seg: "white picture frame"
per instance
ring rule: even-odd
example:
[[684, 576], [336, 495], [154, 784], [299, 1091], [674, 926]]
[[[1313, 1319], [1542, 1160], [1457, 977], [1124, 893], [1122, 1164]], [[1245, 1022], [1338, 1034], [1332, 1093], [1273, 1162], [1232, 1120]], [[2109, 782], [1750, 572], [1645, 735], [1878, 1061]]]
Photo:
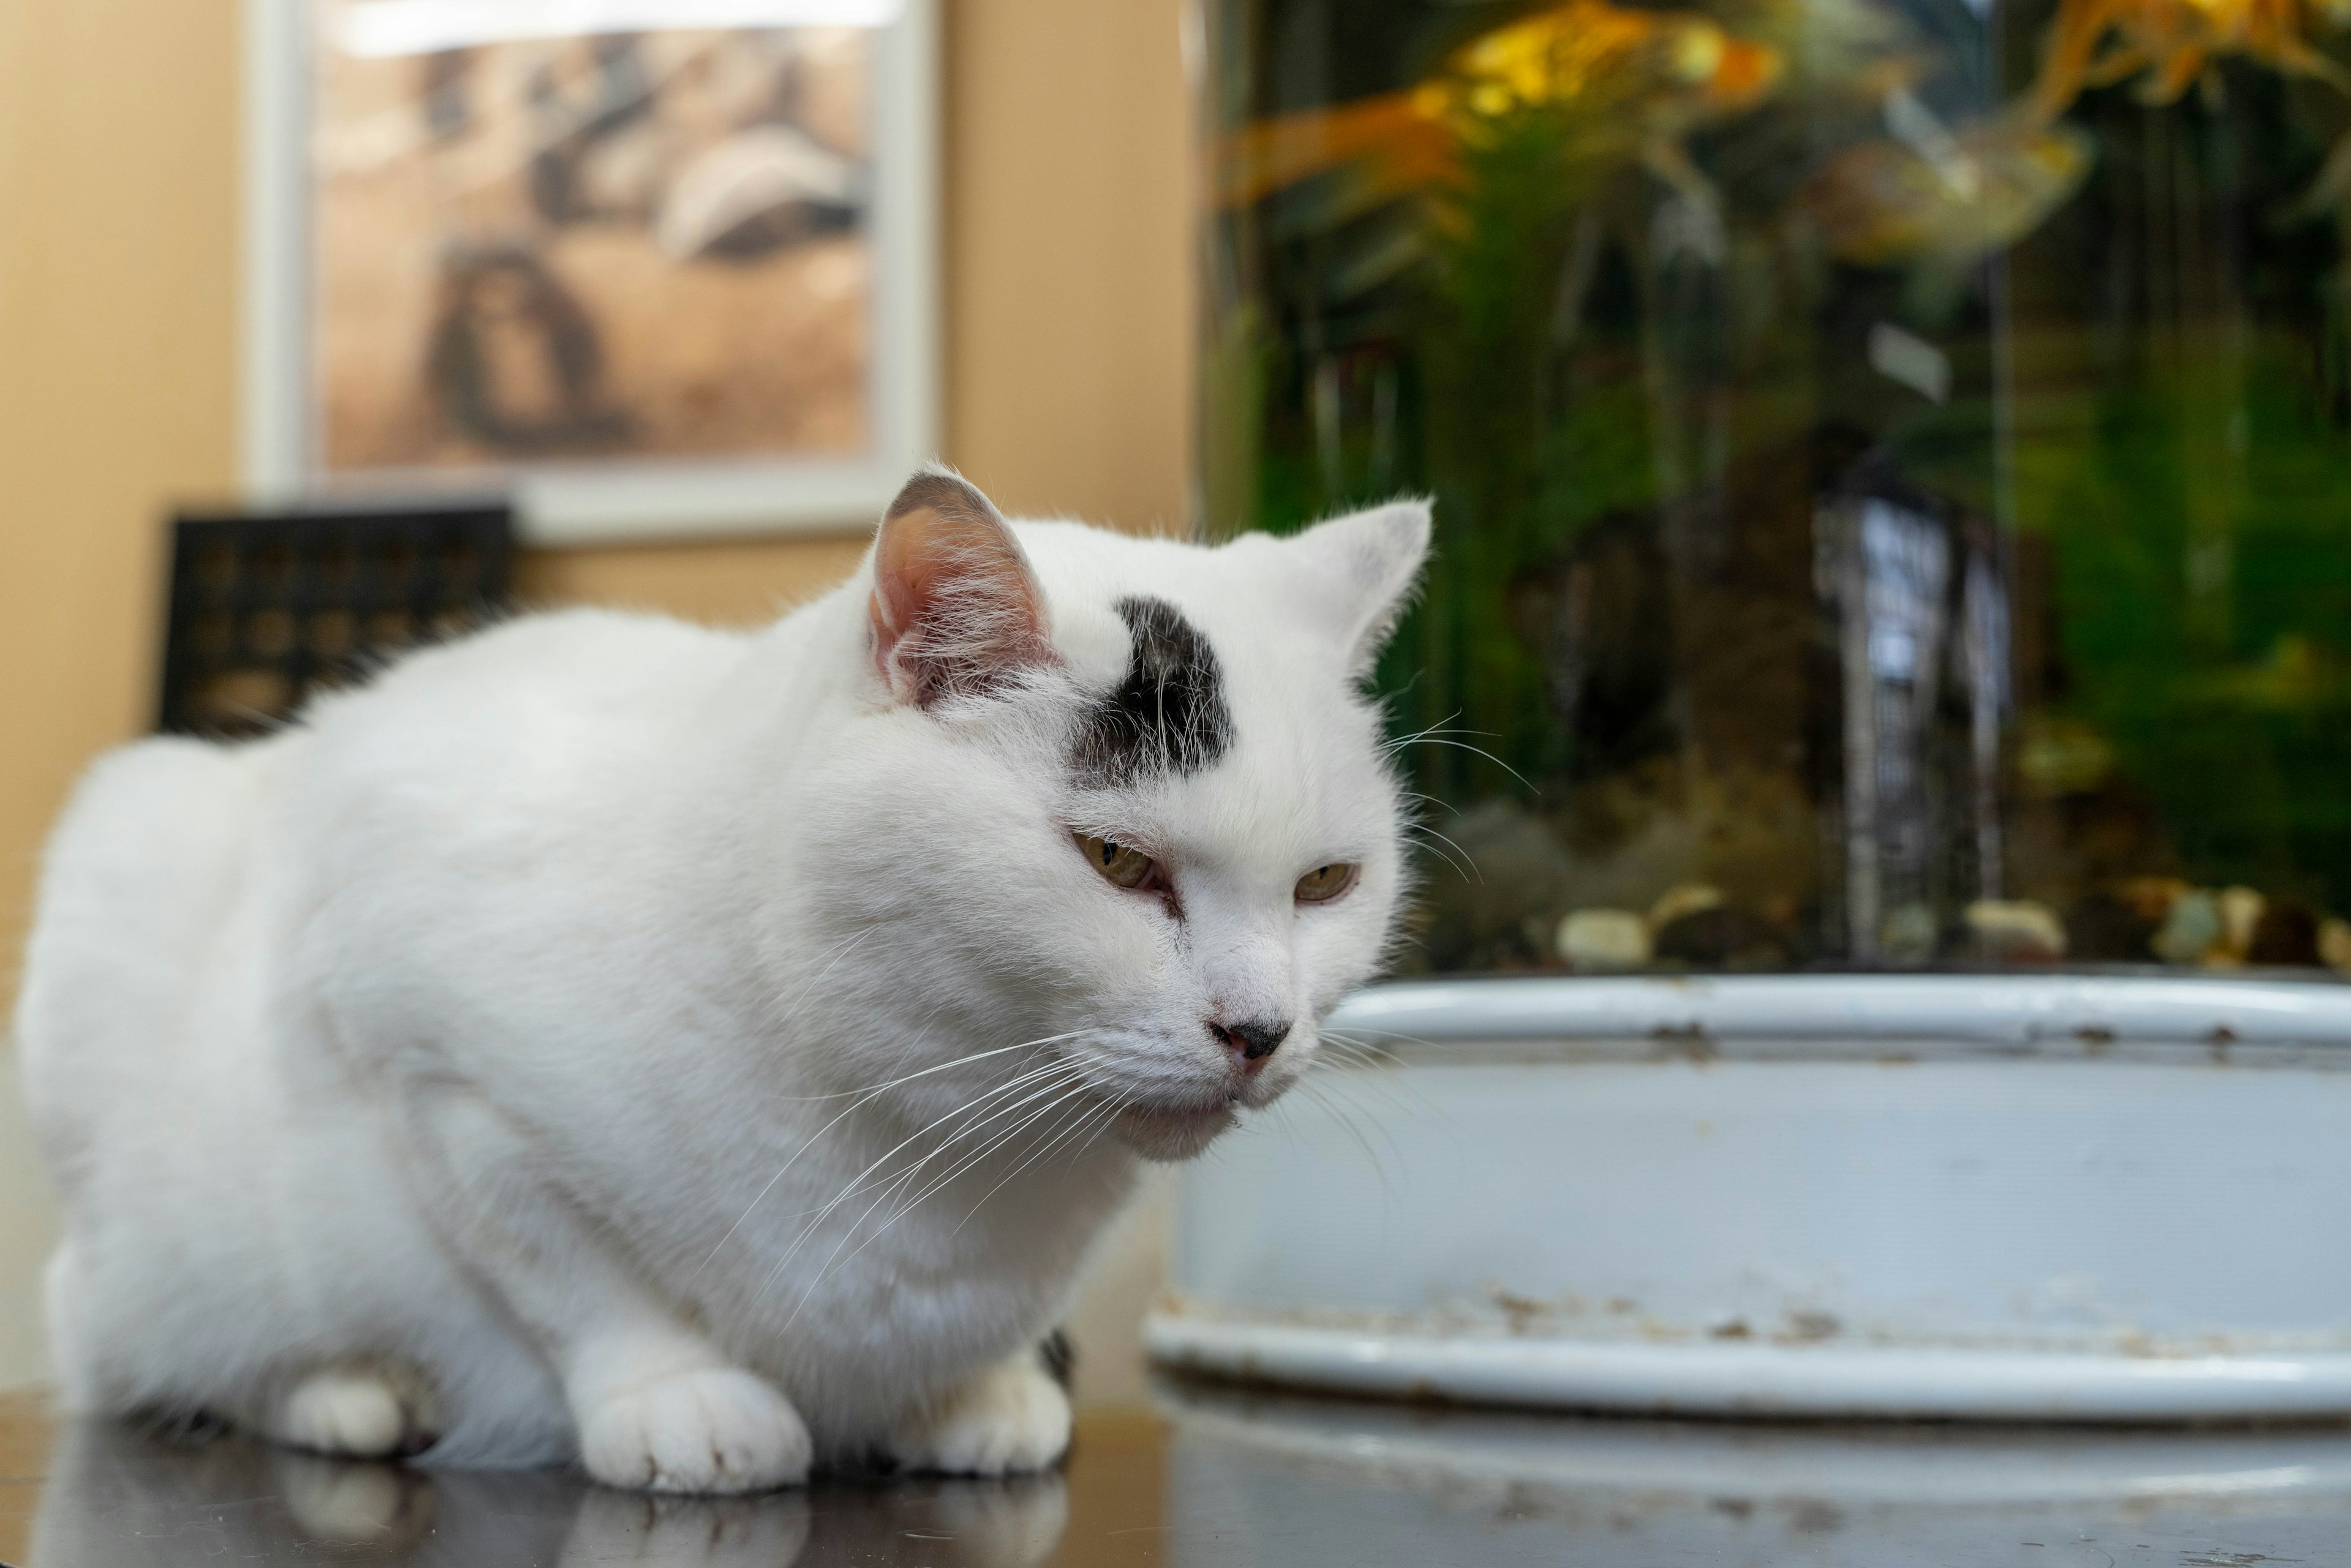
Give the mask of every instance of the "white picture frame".
[[[501, 14], [529, 13], [553, 35], [611, 28], [610, 14], [659, 12], [664, 28], [705, 26], [871, 26], [871, 181], [863, 230], [870, 245], [864, 444], [854, 455], [528, 460], [456, 468], [398, 468], [329, 475], [321, 460], [319, 398], [313, 385], [312, 320], [311, 0], [246, 0], [247, 93], [242, 314], [241, 466], [247, 500], [262, 507], [496, 490], [510, 497], [525, 543], [570, 545], [765, 533], [833, 533], [870, 526], [914, 468], [936, 455], [940, 384], [937, 185], [938, 85], [936, 0], [488, 0]], [[461, 17], [485, 0], [403, 0], [409, 12]]]

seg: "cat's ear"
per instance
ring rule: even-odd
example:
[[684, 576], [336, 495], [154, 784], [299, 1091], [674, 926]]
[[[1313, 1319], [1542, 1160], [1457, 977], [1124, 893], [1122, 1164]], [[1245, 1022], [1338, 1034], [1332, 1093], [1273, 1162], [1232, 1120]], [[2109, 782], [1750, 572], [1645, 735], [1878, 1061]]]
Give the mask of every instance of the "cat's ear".
[[873, 585], [869, 610], [873, 656], [878, 674], [898, 700], [927, 707], [949, 697], [985, 695], [1028, 667], [1055, 662], [1044, 599], [1019, 544], [983, 493], [949, 471], [932, 467], [912, 477], [888, 508], [872, 549]]
[[1358, 675], [1366, 674], [1408, 604], [1428, 551], [1432, 529], [1431, 506], [1425, 500], [1408, 498], [1322, 522], [1293, 537], [1286, 546], [1305, 567], [1317, 592], [1336, 622], [1352, 668]]

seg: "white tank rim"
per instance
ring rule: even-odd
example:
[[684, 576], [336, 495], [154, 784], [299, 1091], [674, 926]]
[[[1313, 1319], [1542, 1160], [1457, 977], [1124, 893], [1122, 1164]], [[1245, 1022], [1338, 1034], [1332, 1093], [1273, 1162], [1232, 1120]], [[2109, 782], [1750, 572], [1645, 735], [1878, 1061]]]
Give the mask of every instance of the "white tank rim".
[[1147, 1317], [1143, 1336], [1150, 1358], [1168, 1370], [1257, 1384], [1399, 1399], [1432, 1399], [1473, 1406], [1718, 1417], [2163, 1425], [2351, 1420], [2351, 1352], [2266, 1352], [2167, 1356], [1934, 1346], [1648, 1343], [1524, 1337], [1431, 1335], [1201, 1316], [1161, 1310]]
[[1375, 986], [1351, 995], [1323, 1027], [1375, 1041], [1645, 1040], [1971, 1041], [2025, 1049], [2046, 1041], [2103, 1040], [2146, 1043], [2351, 1046], [2351, 983], [2322, 972], [2289, 978], [2274, 971], [2192, 976], [2161, 972], [1696, 975], [1685, 977], [1492, 977], [1405, 981]]

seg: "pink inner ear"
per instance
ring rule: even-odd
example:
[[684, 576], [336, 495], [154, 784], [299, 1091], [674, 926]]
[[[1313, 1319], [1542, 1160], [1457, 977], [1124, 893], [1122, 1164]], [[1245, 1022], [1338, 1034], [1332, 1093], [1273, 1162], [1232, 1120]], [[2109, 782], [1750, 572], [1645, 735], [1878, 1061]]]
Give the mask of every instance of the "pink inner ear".
[[1021, 668], [1054, 662], [1042, 598], [1016, 540], [983, 498], [958, 481], [927, 475], [908, 486], [885, 520], [876, 548], [871, 615], [877, 669], [898, 699], [926, 707], [951, 696], [985, 695]]

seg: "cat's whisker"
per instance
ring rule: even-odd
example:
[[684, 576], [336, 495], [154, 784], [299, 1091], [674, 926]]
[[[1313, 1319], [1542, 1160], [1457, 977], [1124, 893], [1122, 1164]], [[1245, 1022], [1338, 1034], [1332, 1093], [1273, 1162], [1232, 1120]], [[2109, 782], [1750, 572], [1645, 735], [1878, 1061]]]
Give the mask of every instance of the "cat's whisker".
[[1320, 1038], [1324, 1044], [1337, 1046], [1353, 1060], [1377, 1065], [1401, 1067], [1406, 1064], [1404, 1058], [1384, 1046], [1360, 1037], [1325, 1029], [1322, 1032]]
[[1408, 835], [1419, 837], [1467, 879], [1473, 878], [1480, 883], [1484, 881], [1482, 872], [1466, 851], [1448, 836], [1424, 823], [1406, 823], [1405, 831]]
[[1351, 1096], [1368, 1105], [1375, 1105], [1400, 1115], [1410, 1116], [1421, 1113], [1424, 1097], [1404, 1091], [1384, 1080], [1395, 1076], [1378, 1068], [1365, 1066], [1330, 1074], [1325, 1081], [1344, 1084]]
[[1307, 1153], [1306, 1145], [1296, 1125], [1294, 1104], [1287, 1098], [1261, 1109], [1262, 1124], [1279, 1133], [1288, 1143], [1293, 1154], [1304, 1158]]
[[1382, 743], [1382, 750], [1392, 752], [1409, 743], [1419, 736], [1447, 727], [1453, 719], [1460, 716], [1460, 710], [1457, 709], [1433, 726], [1408, 735], [1387, 737]]
[[1343, 1083], [1350, 1098], [1370, 1109], [1380, 1109], [1403, 1118], [1422, 1118], [1433, 1111], [1426, 1096], [1387, 1082], [1397, 1075], [1378, 1070], [1360, 1070], [1344, 1076], [1321, 1080], [1334, 1086]]
[[957, 1226], [956, 1232], [959, 1234], [962, 1229], [995, 1193], [1085, 1125], [1091, 1117], [1106, 1104], [1109, 1117], [1113, 1119], [1119, 1108], [1114, 1103], [1099, 1103], [1092, 1106], [1081, 1103], [1078, 1115], [1072, 1120], [1070, 1128], [1060, 1134], [997, 1182], [978, 1201]]
[[[1006, 1088], [1030, 1088], [1033, 1093], [1015, 1101], [1007, 1101], [966, 1120], [963, 1125], [948, 1130], [900, 1171], [886, 1170], [889, 1161], [915, 1140], [910, 1138], [874, 1161], [825, 1204], [777, 1218], [786, 1220], [808, 1220], [810, 1226], [803, 1228], [802, 1237], [844, 1203], [865, 1192], [894, 1188], [919, 1173], [925, 1166], [975, 1135], [995, 1136], [993, 1130], [1005, 1117], [1019, 1114], [1037, 1098], [1055, 1092], [1066, 1080], [1056, 1078], [1040, 1084], [1034, 1077]], [[977, 1110], [977, 1103], [959, 1108], [958, 1116]]]
[[829, 961], [821, 970], [804, 985], [789, 1004], [776, 1004], [768, 1011], [778, 1023], [790, 1019], [820, 984], [846, 956], [881, 927], [878, 923], [862, 926], [828, 950], [824, 956]]
[[1069, 1152], [1071, 1161], [1083, 1155], [1102, 1132], [1113, 1124], [1122, 1107], [1114, 1103], [1098, 1099], [1091, 1102], [1081, 1101], [1064, 1126], [1058, 1118], [1049, 1138], [979, 1197], [951, 1234], [958, 1234], [999, 1190], [1021, 1174], [1063, 1147], [1099, 1118], [1093, 1135]]
[[927, 1124], [872, 1162], [838, 1195], [818, 1210], [771, 1268], [759, 1288], [762, 1294], [784, 1271], [827, 1218], [864, 1187], [868, 1179], [907, 1146], [941, 1125], [1041, 1078], [1048, 1082], [1011, 1106], [998, 1106], [996, 1111], [956, 1132], [917, 1161], [911, 1170], [893, 1181], [904, 1180], [960, 1137], [966, 1136], [994, 1116], [1006, 1113], [1057, 1089], [1062, 1080], [1052, 1075], [1075, 1067], [1066, 1057], [1013, 1079]]
[[[1030, 1136], [1028, 1155], [983, 1195], [955, 1229], [956, 1234], [996, 1192], [1105, 1106], [1113, 1116], [1117, 1108], [1114, 1103], [1089, 1102], [1071, 1093], [1045, 1109], [1055, 1113], [1052, 1122]], [[904, 1215], [944, 1188], [977, 1160], [967, 1160], [914, 1197], [889, 1222], [893, 1224]], [[1074, 1116], [1062, 1107], [1071, 1099], [1077, 1099]], [[1009, 1134], [994, 1147], [1001, 1149], [1012, 1141]], [[1030, 1118], [1025, 1128], [1041, 1119], [1041, 1115]]]
[[[1019, 1119], [992, 1134], [978, 1147], [963, 1152], [948, 1170], [910, 1202], [909, 1207], [955, 1178], [961, 1172], [1009, 1144], [1026, 1129], [1083, 1090], [1085, 1084], [1065, 1076], [1055, 1080], [1017, 1103], [988, 1118], [992, 1121], [1018, 1113]], [[900, 1189], [920, 1176], [931, 1163], [947, 1153], [957, 1140], [978, 1129], [968, 1126], [930, 1151], [890, 1184], [892, 1190]], [[1084, 1075], [1081, 1072], [1074, 1077], [1081, 1081]]]
[[[1392, 1070], [1408, 1066], [1405, 1058], [1353, 1037], [1335, 1034], [1325, 1029], [1323, 1040], [1346, 1039], [1355, 1049], [1379, 1052], [1376, 1060], [1356, 1057], [1367, 1066], [1346, 1082], [1351, 1089], [1378, 1094], [1399, 1113], [1419, 1120], [1433, 1120], [1439, 1124], [1452, 1124], [1452, 1115], [1444, 1107], [1418, 1092], [1416, 1081], [1411, 1073]], [[1383, 1030], [1383, 1038], [1434, 1051], [1452, 1049], [1452, 1043]]]
[[1320, 1039], [1318, 1049], [1320, 1053], [1334, 1062], [1353, 1067], [1367, 1068], [1384, 1068], [1395, 1064], [1395, 1059], [1391, 1055], [1360, 1042], [1341, 1039], [1326, 1034]]
[[1117, 1114], [1122, 1108], [1116, 1103], [1105, 1102], [1101, 1122], [1077, 1153], [1080, 1157], [1095, 1144], [1115, 1125]]
[[998, 1138], [989, 1141], [893, 1212], [888, 1219], [843, 1260], [840, 1253], [872, 1213], [890, 1196], [893, 1188], [918, 1173], [932, 1155], [928, 1155], [894, 1182], [847, 1228], [839, 1243], [802, 1295], [782, 1328], [787, 1329], [839, 1264], [851, 1260], [925, 1199], [949, 1184], [964, 1170], [1008, 1143], [1021, 1131], [1085, 1089], [1082, 1083], [1064, 1091]]
[[[1298, 1087], [1311, 1092], [1332, 1120], [1363, 1151], [1374, 1174], [1382, 1183], [1384, 1189], [1391, 1187], [1390, 1174], [1386, 1165], [1355, 1121], [1354, 1109], [1344, 1104], [1327, 1083], [1307, 1083], [1302, 1081]], [[1390, 1149], [1401, 1160], [1401, 1152], [1395, 1150], [1391, 1141]]]
[[[908, 1200], [864, 1243], [860, 1245], [859, 1251], [927, 1199], [947, 1187], [963, 1173], [987, 1157], [1008, 1147], [1014, 1139], [1050, 1115], [1056, 1119], [1031, 1135], [1029, 1146], [1034, 1146], [1060, 1124], [1060, 1115], [1068, 1103], [1077, 1099], [1082, 1089], [1073, 1089], [1039, 1110], [983, 1149], [974, 1152]], [[1079, 1112], [1084, 1113], [1084, 1102], [1079, 1101]]]
[[1381, 1082], [1393, 1075], [1380, 1072], [1360, 1072], [1343, 1075], [1334, 1074], [1319, 1076], [1308, 1085], [1310, 1092], [1324, 1097], [1327, 1102], [1341, 1102], [1371, 1120], [1384, 1140], [1388, 1138], [1382, 1110], [1402, 1116], [1418, 1116], [1424, 1109]]
[[[1051, 1092], [1070, 1070], [1067, 1061], [1057, 1059], [1008, 1079], [928, 1123], [875, 1158], [831, 1199], [817, 1208], [782, 1218], [810, 1219], [811, 1229], [842, 1203], [869, 1188], [870, 1182], [901, 1153], [946, 1124], [961, 1120], [966, 1124], [950, 1131], [915, 1162], [914, 1169], [959, 1140], [976, 1134], [1004, 1115], [1013, 1113], [1039, 1096]], [[1025, 1089], [1030, 1092], [1021, 1099], [1007, 1102], [1007, 1098]]]
[[1468, 751], [1493, 763], [1523, 787], [1531, 790], [1534, 788], [1531, 781], [1509, 764], [1483, 748], [1468, 743], [1437, 736], [1423, 736], [1413, 738], [1409, 744], [1448, 747]]
[[781, 1103], [814, 1103], [853, 1096], [876, 1094], [916, 1080], [1017, 1051], [1061, 1042], [1092, 1031], [1087, 1029], [1080, 1029], [1007, 1046], [979, 1051], [909, 1072], [878, 1084], [824, 1094], [801, 1096], [772, 1095], [765, 1097]]
[[[1455, 1049], [1456, 1041], [1439, 1040], [1384, 1028], [1379, 1030], [1379, 1040], [1408, 1045], [1434, 1051], [1444, 1051]], [[1374, 1043], [1361, 1036], [1347, 1034], [1343, 1031], [1332, 1031], [1326, 1027], [1322, 1032], [1326, 1038], [1334, 1034], [1360, 1044], [1370, 1046]]]
[[1058, 1110], [1062, 1104], [1096, 1087], [1081, 1070], [1076, 1083], [1035, 1111], [985, 1146], [970, 1153], [913, 1201], [920, 1202], [975, 1164], [1009, 1145], [1012, 1140], [1046, 1115]]
[[1383, 743], [1384, 747], [1392, 750], [1419, 738], [1434, 735], [1478, 735], [1490, 737], [1496, 733], [1455, 726], [1452, 721], [1462, 716], [1462, 711], [1457, 708], [1453, 713], [1421, 730], [1399, 737], [1391, 737]]
[[1530, 791], [1535, 787], [1507, 762], [1480, 747], [1452, 737], [1459, 736], [1478, 736], [1487, 738], [1494, 738], [1494, 732], [1451, 727], [1451, 719], [1459, 716], [1458, 712], [1437, 724], [1409, 735], [1393, 737], [1382, 743], [1383, 753], [1392, 757], [1415, 745], [1448, 746], [1469, 751], [1492, 762]]
[[[902, 1076], [856, 1093], [860, 1096], [804, 1141], [768, 1180], [688, 1279], [689, 1284], [699, 1278], [760, 1203], [803, 1155], [839, 1123], [883, 1092], [933, 1073], [1020, 1050], [1038, 1049], [1075, 1037], [1085, 1030], [1074, 1030], [969, 1055]], [[1050, 1069], [1050, 1061], [1042, 1068], [1030, 1070], [957, 1110], [965, 1109], [1027, 1081], [1030, 1075]]]
[[1322, 1049], [1343, 1053], [1347, 1059], [1370, 1061], [1393, 1061], [1396, 1060], [1392, 1053], [1364, 1040], [1325, 1030], [1318, 1038]]

